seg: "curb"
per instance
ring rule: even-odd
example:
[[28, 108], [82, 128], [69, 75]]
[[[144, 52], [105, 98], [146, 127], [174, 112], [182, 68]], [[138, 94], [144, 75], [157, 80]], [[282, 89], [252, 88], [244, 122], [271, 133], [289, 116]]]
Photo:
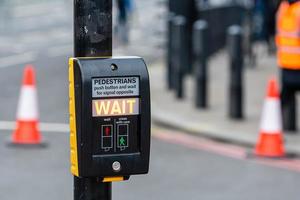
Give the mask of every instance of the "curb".
[[[152, 122], [156, 125], [185, 132], [190, 134], [199, 136], [207, 138], [214, 140], [221, 141], [227, 143], [231, 143], [241, 145], [241, 146], [252, 147], [255, 145], [256, 141], [257, 140], [252, 137], [248, 137], [247, 135], [242, 135], [237, 133], [233, 135], [240, 135], [239, 137], [234, 137], [230, 136], [232, 135], [220, 130], [215, 127], [209, 125], [190, 123], [181, 123], [183, 120], [176, 118], [179, 116], [173, 117], [175, 116], [167, 113], [161, 113], [157, 110], [159, 109], [152, 108]], [[155, 108], [155, 103], [152, 103], [154, 106]]]
[[[211, 139], [217, 141], [234, 144], [242, 146], [249, 148], [253, 148], [256, 144], [256, 137], [250, 137], [237, 132], [235, 134], [234, 131], [230, 134], [215, 127], [208, 125], [203, 125], [191, 123], [187, 123], [183, 124], [181, 119], [179, 119], [173, 115], [167, 113], [163, 113], [159, 112], [159, 109], [155, 109], [155, 103], [152, 102], [154, 108], [152, 108], [152, 120], [153, 124], [166, 128], [172, 129], [184, 132], [190, 134]], [[286, 144], [285, 146], [287, 154], [294, 154], [300, 156], [300, 148], [296, 145], [292, 145]], [[231, 136], [234, 135], [234, 137]]]

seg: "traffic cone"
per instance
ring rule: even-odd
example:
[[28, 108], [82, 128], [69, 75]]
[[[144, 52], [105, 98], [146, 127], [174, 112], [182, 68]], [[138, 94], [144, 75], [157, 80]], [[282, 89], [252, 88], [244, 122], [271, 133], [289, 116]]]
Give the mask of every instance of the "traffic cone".
[[285, 152], [282, 129], [282, 118], [280, 101], [279, 94], [278, 85], [276, 80], [277, 79], [273, 78], [268, 82], [267, 96], [264, 104], [261, 122], [260, 133], [259, 139], [255, 149], [255, 155], [259, 156], [272, 157], [281, 157], [285, 156]]
[[38, 126], [39, 122], [38, 117], [38, 113], [37, 96], [35, 78], [35, 73], [34, 69], [31, 65], [27, 65], [24, 70], [23, 83], [21, 89], [21, 93], [19, 99], [17, 114], [16, 130], [14, 132], [12, 136], [12, 143], [22, 145], [34, 145], [41, 144], [41, 135]]

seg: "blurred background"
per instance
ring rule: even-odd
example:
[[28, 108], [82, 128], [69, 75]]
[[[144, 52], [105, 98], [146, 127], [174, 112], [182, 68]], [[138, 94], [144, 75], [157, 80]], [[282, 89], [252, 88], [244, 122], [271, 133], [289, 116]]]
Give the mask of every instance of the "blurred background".
[[[282, 66], [277, 63], [276, 30], [276, 14], [282, 1], [276, 0], [114, 0], [113, 50], [115, 56], [137, 55], [143, 57], [148, 65], [151, 81], [152, 127], [152, 140], [150, 170], [149, 175], [132, 177], [128, 182], [113, 183], [113, 199], [177, 200], [186, 199], [196, 200], [285, 199], [299, 199], [300, 173], [300, 138], [297, 126], [300, 120], [296, 115], [300, 113], [296, 91], [300, 88], [298, 83], [300, 79], [299, 73], [291, 76], [294, 81], [289, 98], [283, 104], [283, 116], [276, 106], [266, 109], [264, 106], [270, 97], [270, 90], [276, 93], [274, 98], [279, 105], [280, 92], [285, 86], [282, 82]], [[0, 7], [0, 194], [0, 200], [43, 199], [72, 199], [73, 179], [69, 171], [68, 86], [68, 59], [73, 53], [73, 0], [0, 0]], [[12, 134], [15, 129], [16, 116], [24, 66], [32, 65], [36, 72], [40, 128], [43, 140], [48, 145], [43, 148], [22, 148], [9, 146]], [[263, 135], [279, 135], [275, 144], [265, 146]]]

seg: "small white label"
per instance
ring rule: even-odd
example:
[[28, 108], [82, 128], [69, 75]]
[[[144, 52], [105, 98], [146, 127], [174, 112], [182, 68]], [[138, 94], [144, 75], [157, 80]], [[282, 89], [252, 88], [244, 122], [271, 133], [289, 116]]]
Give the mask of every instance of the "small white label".
[[92, 79], [92, 94], [93, 98], [106, 97], [115, 97], [134, 96], [138, 96], [139, 94], [139, 78], [137, 77], [115, 77], [111, 78], [96, 78]]

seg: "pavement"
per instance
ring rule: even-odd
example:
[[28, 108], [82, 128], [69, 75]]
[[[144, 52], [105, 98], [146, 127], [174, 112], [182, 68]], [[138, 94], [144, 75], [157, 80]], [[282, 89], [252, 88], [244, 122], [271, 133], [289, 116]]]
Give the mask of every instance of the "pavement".
[[[165, 60], [162, 60], [150, 66], [152, 97], [152, 114], [153, 122], [157, 124], [194, 134], [232, 143], [240, 144], [252, 147], [256, 144], [258, 138], [261, 112], [266, 92], [267, 82], [270, 77], [277, 77], [279, 73], [277, 68], [275, 56], [269, 55], [262, 45], [257, 45], [255, 49], [257, 57], [257, 66], [254, 68], [246, 68], [244, 82], [245, 102], [244, 106], [245, 116], [245, 120], [231, 120], [228, 116], [228, 105], [229, 61], [225, 50], [221, 51], [210, 59], [209, 64], [209, 91], [208, 97], [209, 105], [207, 109], [196, 109], [194, 101], [195, 97], [194, 76], [187, 76], [184, 82], [184, 90], [185, 98], [181, 100], [176, 99], [174, 92], [167, 89]], [[300, 131], [291, 133], [284, 133], [287, 152], [300, 154]], [[300, 125], [300, 118], [298, 118], [298, 124]], [[300, 110], [298, 106], [298, 114], [300, 114]]]

